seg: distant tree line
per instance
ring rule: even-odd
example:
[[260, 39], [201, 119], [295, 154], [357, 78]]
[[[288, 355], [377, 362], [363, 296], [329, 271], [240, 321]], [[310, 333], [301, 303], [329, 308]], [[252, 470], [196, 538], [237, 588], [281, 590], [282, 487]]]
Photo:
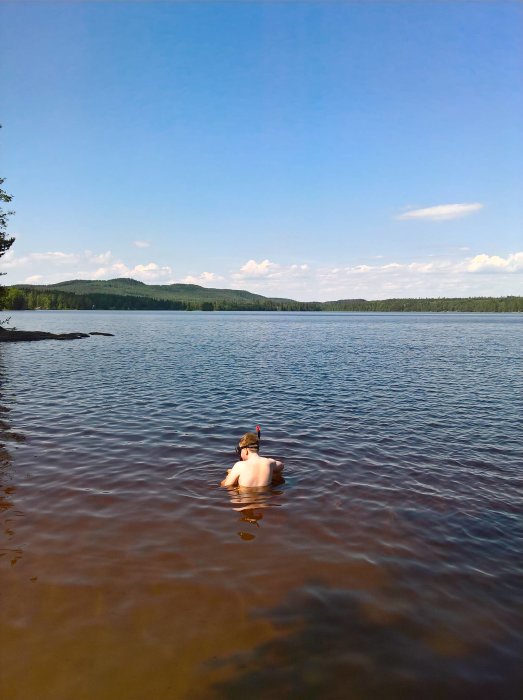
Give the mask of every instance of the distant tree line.
[[3, 300], [4, 310], [33, 310], [37, 309], [58, 310], [89, 310], [93, 309], [108, 310], [166, 310], [207, 311], [224, 310], [228, 311], [247, 310], [253, 311], [268, 310], [280, 311], [285, 310], [308, 310], [304, 307], [313, 306], [319, 307], [313, 310], [320, 310], [321, 304], [309, 305], [298, 302], [285, 303], [275, 302], [270, 300], [258, 302], [237, 301], [226, 299], [220, 299], [209, 301], [194, 299], [167, 300], [143, 296], [110, 294], [102, 293], [80, 294], [60, 291], [38, 290], [30, 287], [18, 286], [11, 286], [6, 289]]
[[5, 310], [43, 309], [62, 310], [151, 310], [222, 311], [321, 311], [346, 312], [523, 312], [523, 297], [511, 296], [497, 298], [489, 297], [413, 299], [395, 299], [368, 301], [362, 299], [325, 302], [303, 302], [286, 300], [263, 299], [252, 301], [222, 299], [206, 300], [189, 298], [176, 300], [157, 299], [143, 296], [108, 294], [104, 293], [78, 294], [69, 292], [44, 290], [18, 285], [5, 288], [2, 303]]
[[523, 297], [515, 296], [505, 297], [480, 297], [460, 298], [392, 299], [371, 301], [359, 300], [354, 300], [327, 302], [322, 305], [322, 310], [329, 311], [393, 312], [523, 312]]

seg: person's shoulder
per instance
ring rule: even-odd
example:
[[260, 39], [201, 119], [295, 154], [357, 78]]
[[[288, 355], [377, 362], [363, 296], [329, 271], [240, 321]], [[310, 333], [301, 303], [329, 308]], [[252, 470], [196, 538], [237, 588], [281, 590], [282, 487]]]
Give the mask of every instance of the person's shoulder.
[[273, 471], [274, 472], [282, 473], [280, 472], [282, 472], [284, 468], [284, 464], [282, 461], [272, 458], [271, 461], [271, 467]]

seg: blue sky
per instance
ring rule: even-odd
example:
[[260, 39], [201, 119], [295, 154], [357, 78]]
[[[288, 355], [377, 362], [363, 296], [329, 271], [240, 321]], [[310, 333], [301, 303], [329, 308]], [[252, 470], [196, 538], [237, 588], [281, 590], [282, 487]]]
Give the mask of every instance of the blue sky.
[[0, 262], [6, 284], [129, 276], [150, 283], [192, 282], [206, 286], [235, 288], [305, 300], [523, 294], [523, 5], [515, 2], [150, 2], [18, 2], [0, 3], [0, 146], [1, 172], [17, 213], [9, 227], [17, 242]]

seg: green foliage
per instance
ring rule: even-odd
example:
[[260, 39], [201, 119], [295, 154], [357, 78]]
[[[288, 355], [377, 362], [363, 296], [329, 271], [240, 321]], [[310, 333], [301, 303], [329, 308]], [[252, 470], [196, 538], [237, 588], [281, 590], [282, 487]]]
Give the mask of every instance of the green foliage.
[[0, 257], [4, 255], [11, 246], [15, 239], [12, 237], [7, 237], [7, 229], [9, 217], [13, 215], [15, 211], [9, 210], [4, 210], [2, 204], [4, 203], [9, 204], [12, 200], [12, 196], [5, 191], [2, 186], [5, 180], [4, 178], [0, 178]]
[[447, 298], [393, 299], [371, 301], [359, 300], [342, 300], [323, 304], [324, 310], [331, 311], [395, 312], [518, 312], [523, 311], [523, 297], [510, 296], [499, 298], [489, 297]]
[[8, 287], [4, 292], [3, 298], [3, 302], [4, 308], [12, 310], [20, 310], [28, 308], [26, 296], [23, 291], [20, 290], [15, 287]]
[[[4, 210], [2, 206], [0, 206], [0, 257], [4, 255], [14, 242], [14, 237], [7, 237], [7, 226], [9, 217], [13, 215], [15, 211], [9, 210]], [[12, 202], [12, 196], [10, 195], [1, 187], [6, 179], [0, 177], [0, 202], [7, 203]]]
[[[244, 303], [250, 304], [265, 303], [268, 298], [242, 290], [220, 289], [210, 289], [191, 284], [151, 285], [127, 278], [119, 278], [108, 280], [74, 280], [37, 288], [52, 291], [62, 291], [81, 295], [106, 294], [147, 297], [158, 300], [202, 302], [229, 302], [233, 304]], [[292, 300], [282, 299], [274, 302], [293, 303]]]
[[49, 286], [19, 285], [8, 287], [3, 302], [4, 308], [9, 310], [30, 309], [67, 309], [152, 310], [223, 311], [319, 311], [342, 312], [523, 312], [523, 297], [496, 297], [420, 299], [395, 299], [368, 301], [361, 299], [326, 302], [300, 302], [287, 299], [272, 299], [240, 290], [227, 290], [209, 289], [193, 285], [148, 285], [132, 280], [121, 279], [105, 281], [71, 281]]
[[[9, 209], [5, 210], [2, 205], [4, 203], [9, 204], [12, 200], [12, 196], [5, 191], [2, 186], [5, 180], [4, 178], [0, 178], [0, 258], [7, 252], [14, 242], [14, 237], [7, 237], [7, 229], [9, 217], [13, 215], [15, 212]], [[4, 288], [0, 287], [0, 304], [4, 293]], [[1, 327], [1, 321], [0, 324], [0, 330], [4, 330]]]

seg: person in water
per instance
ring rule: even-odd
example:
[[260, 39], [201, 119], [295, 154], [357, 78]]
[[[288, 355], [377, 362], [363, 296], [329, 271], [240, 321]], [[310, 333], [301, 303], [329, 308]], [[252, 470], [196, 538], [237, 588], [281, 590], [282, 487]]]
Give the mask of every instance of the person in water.
[[226, 478], [221, 482], [220, 486], [261, 487], [282, 481], [283, 463], [272, 458], [259, 456], [260, 434], [258, 430], [258, 434], [252, 433], [246, 433], [240, 440], [236, 449], [237, 453], [240, 458], [228, 472]]

